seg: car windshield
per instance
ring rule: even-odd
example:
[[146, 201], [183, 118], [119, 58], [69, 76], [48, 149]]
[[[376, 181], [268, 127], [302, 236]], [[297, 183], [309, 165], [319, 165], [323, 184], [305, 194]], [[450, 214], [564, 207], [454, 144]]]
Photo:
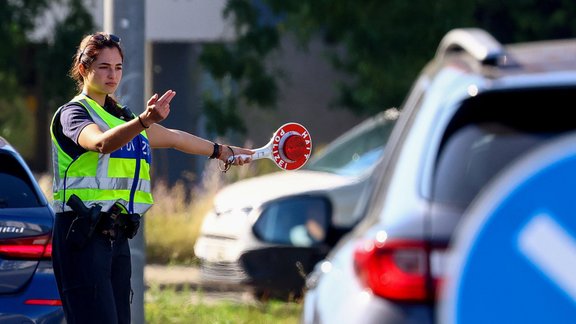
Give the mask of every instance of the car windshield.
[[307, 170], [319, 171], [332, 173], [349, 176], [358, 176], [372, 169], [383, 154], [385, 146], [398, 115], [397, 111], [389, 110], [369, 122], [361, 125], [340, 137], [327, 146], [317, 158], [311, 160], [306, 167]]

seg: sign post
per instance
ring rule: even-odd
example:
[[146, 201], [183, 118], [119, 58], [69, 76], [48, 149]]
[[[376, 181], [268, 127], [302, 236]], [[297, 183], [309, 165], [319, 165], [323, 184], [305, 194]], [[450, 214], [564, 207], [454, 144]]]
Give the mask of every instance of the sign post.
[[[104, 16], [105, 31], [119, 36], [122, 41], [122, 45], [126, 59], [123, 68], [123, 81], [116, 94], [120, 98], [122, 103], [136, 113], [145, 109], [144, 86], [145, 82], [144, 78], [145, 28], [145, 5], [146, 1], [136, 0], [115, 1], [107, 0], [104, 3], [105, 18]], [[144, 303], [144, 269], [146, 261], [145, 256], [145, 246], [144, 229], [145, 221], [143, 216], [140, 230], [134, 239], [130, 240], [132, 262], [132, 288], [134, 293], [131, 310], [132, 323], [140, 324], [145, 322]]]

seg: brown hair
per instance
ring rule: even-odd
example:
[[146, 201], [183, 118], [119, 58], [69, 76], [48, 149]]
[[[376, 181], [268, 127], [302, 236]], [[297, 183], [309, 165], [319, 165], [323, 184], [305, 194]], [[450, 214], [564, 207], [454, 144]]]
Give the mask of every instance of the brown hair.
[[[103, 48], [117, 48], [123, 61], [124, 59], [123, 51], [120, 45], [120, 40], [117, 36], [102, 32], [96, 32], [96, 33], [85, 36], [80, 43], [76, 52], [73, 58], [73, 62], [68, 75], [76, 82], [77, 89], [79, 92], [83, 90], [84, 83], [84, 79], [80, 72], [80, 65], [83, 65], [87, 70], [98, 56], [100, 52]], [[111, 98], [114, 104], [117, 102]]]

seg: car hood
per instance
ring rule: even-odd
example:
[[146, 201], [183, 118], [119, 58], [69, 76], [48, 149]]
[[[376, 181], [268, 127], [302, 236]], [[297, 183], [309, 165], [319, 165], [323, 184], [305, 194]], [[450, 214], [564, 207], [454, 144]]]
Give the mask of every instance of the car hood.
[[296, 171], [283, 171], [239, 181], [224, 188], [216, 195], [214, 202], [215, 208], [220, 212], [236, 208], [252, 207], [260, 205], [265, 202], [283, 197], [314, 192], [330, 192], [332, 189], [352, 184], [360, 180], [356, 177], [349, 177], [323, 172], [304, 170]]

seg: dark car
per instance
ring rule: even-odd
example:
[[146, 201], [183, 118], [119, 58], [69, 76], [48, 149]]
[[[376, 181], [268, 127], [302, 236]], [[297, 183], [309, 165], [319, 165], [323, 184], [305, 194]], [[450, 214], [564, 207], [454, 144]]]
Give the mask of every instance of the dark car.
[[15, 149], [4, 139], [0, 136], [0, 323], [65, 323], [52, 265], [51, 258], [52, 247], [51, 239], [54, 217], [54, 213], [33, 175], [23, 159]]
[[445, 273], [447, 250], [456, 227], [470, 204], [483, 189], [517, 159], [558, 137], [576, 129], [573, 116], [576, 99], [576, 40], [561, 40], [502, 45], [486, 32], [478, 29], [458, 29], [450, 32], [444, 37], [435, 56], [421, 73], [402, 108], [400, 117], [387, 144], [388, 153], [378, 166], [377, 185], [367, 205], [363, 221], [331, 251], [327, 258], [319, 263], [308, 277], [302, 323], [434, 323], [438, 289]]

